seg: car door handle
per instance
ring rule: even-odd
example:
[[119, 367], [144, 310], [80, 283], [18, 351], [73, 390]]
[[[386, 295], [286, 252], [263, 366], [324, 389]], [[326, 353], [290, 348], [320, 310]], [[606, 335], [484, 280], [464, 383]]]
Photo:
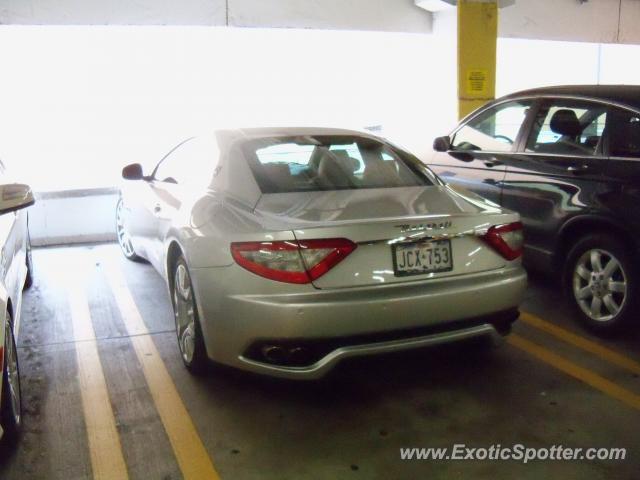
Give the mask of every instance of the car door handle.
[[567, 172], [573, 173], [575, 174], [584, 173], [588, 171], [589, 171], [589, 166], [584, 164], [580, 165], [571, 165], [566, 168]]
[[501, 165], [503, 163], [495, 159], [487, 159], [489, 160], [484, 160], [483, 162], [486, 167], [490, 168]]

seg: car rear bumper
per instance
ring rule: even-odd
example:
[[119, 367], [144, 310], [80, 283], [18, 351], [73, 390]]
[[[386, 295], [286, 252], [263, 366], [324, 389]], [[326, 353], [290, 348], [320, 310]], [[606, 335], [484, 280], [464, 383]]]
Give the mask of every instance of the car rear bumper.
[[[329, 290], [318, 290], [308, 285], [290, 285], [266, 281], [236, 266], [220, 268], [193, 269], [192, 274], [208, 354], [215, 361], [259, 373], [286, 378], [309, 379], [320, 378], [343, 358], [412, 349], [485, 335], [500, 336], [517, 317], [517, 310], [526, 289], [526, 272], [516, 263], [504, 269], [456, 278], [446, 278], [371, 287]], [[284, 356], [282, 360], [273, 361], [264, 356], [264, 346], [282, 347], [286, 353], [295, 348], [304, 347], [306, 354], [290, 360]]]

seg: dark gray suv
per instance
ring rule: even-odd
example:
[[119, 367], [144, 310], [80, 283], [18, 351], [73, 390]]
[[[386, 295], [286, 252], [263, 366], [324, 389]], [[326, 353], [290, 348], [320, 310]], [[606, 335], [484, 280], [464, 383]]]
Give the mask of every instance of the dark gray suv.
[[525, 227], [525, 263], [529, 268], [551, 273], [561, 279], [581, 318], [588, 327], [601, 332], [612, 331], [638, 320], [634, 310], [640, 303], [640, 86], [562, 86], [523, 91], [496, 100], [467, 116], [450, 135], [437, 138], [434, 143], [435, 154], [428, 165], [448, 182], [463, 186], [505, 207], [519, 212]]

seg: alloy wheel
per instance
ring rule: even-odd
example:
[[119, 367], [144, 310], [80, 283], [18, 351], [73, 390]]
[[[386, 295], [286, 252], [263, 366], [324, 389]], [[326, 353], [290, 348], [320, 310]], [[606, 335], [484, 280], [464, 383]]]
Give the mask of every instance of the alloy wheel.
[[32, 248], [31, 244], [30, 237], [28, 236], [26, 244], [26, 257], [27, 267], [31, 270], [33, 269], [32, 252]]
[[628, 289], [627, 276], [620, 261], [611, 253], [602, 249], [594, 248], [587, 251], [581, 255], [576, 264], [573, 275], [573, 293], [577, 303], [586, 316], [596, 321], [605, 322], [613, 320], [621, 311], [627, 299]]
[[174, 281], [174, 302], [176, 331], [178, 338], [178, 342], [181, 353], [185, 362], [189, 364], [193, 361], [195, 349], [196, 327], [195, 310], [192, 287], [190, 281], [189, 275], [184, 264], [178, 264], [175, 272]]
[[121, 199], [118, 203], [116, 211], [116, 231], [119, 243], [126, 257], [133, 257], [135, 254], [131, 241], [130, 237], [125, 228], [124, 224], [123, 203]]
[[5, 345], [4, 347], [7, 376], [9, 398], [7, 399], [10, 403], [11, 413], [13, 417], [15, 425], [19, 425], [21, 420], [21, 393], [17, 353], [13, 333], [8, 323], [6, 326]]

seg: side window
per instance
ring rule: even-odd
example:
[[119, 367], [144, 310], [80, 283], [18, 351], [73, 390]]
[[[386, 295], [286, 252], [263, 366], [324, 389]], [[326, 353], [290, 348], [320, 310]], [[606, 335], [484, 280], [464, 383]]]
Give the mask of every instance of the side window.
[[609, 123], [607, 129], [609, 133], [609, 156], [621, 157], [640, 158], [640, 114], [616, 108], [613, 108], [610, 112]]
[[486, 111], [471, 120], [456, 132], [452, 141], [453, 150], [462, 150], [506, 152], [511, 151], [514, 143], [523, 124], [532, 102], [528, 100], [523, 100], [504, 103]]
[[211, 182], [218, 159], [218, 152], [214, 141], [206, 137], [199, 137], [190, 139], [180, 145], [167, 155], [157, 166], [154, 176], [156, 180], [167, 183], [197, 185], [207, 185]]
[[602, 146], [601, 141], [607, 118], [607, 106], [600, 104], [561, 99], [543, 103], [537, 114], [531, 133], [526, 146], [526, 152], [532, 152], [565, 155], [595, 155], [601, 153]]

